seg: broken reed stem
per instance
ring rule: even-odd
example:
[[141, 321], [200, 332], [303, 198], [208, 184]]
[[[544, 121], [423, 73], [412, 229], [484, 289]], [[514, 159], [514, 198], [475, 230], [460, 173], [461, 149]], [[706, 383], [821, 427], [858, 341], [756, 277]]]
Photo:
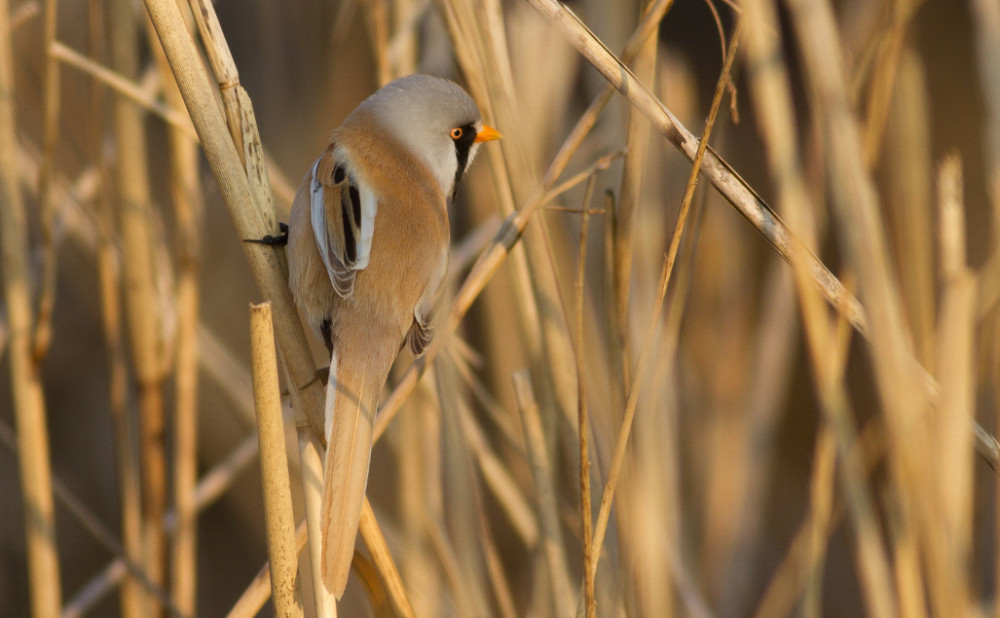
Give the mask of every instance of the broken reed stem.
[[59, 63], [48, 51], [57, 37], [58, 0], [46, 0], [43, 24], [43, 44], [46, 51], [44, 67], [43, 120], [43, 144], [38, 186], [38, 197], [41, 210], [41, 242], [42, 254], [41, 277], [33, 337], [33, 354], [36, 363], [40, 364], [46, 355], [51, 342], [52, 332], [51, 322], [55, 299], [57, 280], [57, 251], [55, 234], [56, 226], [56, 206], [52, 190], [53, 178], [57, 165], [55, 160], [60, 131], [60, 78]]
[[928, 540], [926, 544], [936, 546], [930, 550], [939, 552], [940, 573], [930, 585], [939, 585], [942, 579], [947, 587], [939, 593], [947, 596], [946, 603], [964, 613], [972, 613], [972, 576], [968, 564], [971, 559], [974, 485], [974, 457], [971, 443], [966, 437], [974, 428], [977, 380], [975, 362], [976, 338], [975, 297], [976, 281], [966, 262], [965, 222], [961, 159], [955, 152], [944, 159], [938, 171], [940, 249], [940, 280], [943, 284], [938, 319], [936, 342], [937, 370], [942, 391], [935, 416], [931, 418], [937, 461], [933, 468], [938, 476], [935, 483], [938, 494], [936, 502], [941, 516], [940, 541]]
[[7, 0], [0, 0], [0, 205], [0, 264], [9, 332], [8, 347], [12, 399], [18, 434], [20, 471], [31, 608], [34, 617], [53, 618], [59, 615], [61, 594], [50, 464], [50, 457], [40, 368], [34, 362], [32, 352], [33, 321], [31, 306], [31, 286], [28, 265], [28, 226], [18, 178], [17, 135], [13, 66], [9, 18], [10, 10]]
[[303, 615], [297, 575], [298, 560], [295, 545], [294, 521], [282, 414], [277, 362], [269, 302], [250, 306], [251, 350], [251, 362], [260, 449], [260, 461], [268, 553], [271, 570], [271, 581], [276, 615], [287, 618]]

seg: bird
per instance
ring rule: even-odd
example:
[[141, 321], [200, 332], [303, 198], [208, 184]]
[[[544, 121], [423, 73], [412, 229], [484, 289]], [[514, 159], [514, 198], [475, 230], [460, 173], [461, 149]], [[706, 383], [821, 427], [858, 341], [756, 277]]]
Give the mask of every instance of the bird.
[[330, 135], [329, 143], [304, 176], [293, 203], [287, 230], [287, 257], [291, 294], [309, 326], [321, 337], [330, 355], [325, 398], [326, 447], [321, 514], [322, 546], [321, 582], [339, 601], [348, 579], [366, 486], [378, 398], [393, 363], [404, 344], [417, 359], [432, 340], [434, 306], [447, 271], [450, 240], [448, 205], [454, 200], [459, 183], [483, 142], [499, 139], [502, 134], [484, 123], [479, 108], [465, 90], [451, 80], [425, 75], [411, 75], [391, 81], [359, 104]]

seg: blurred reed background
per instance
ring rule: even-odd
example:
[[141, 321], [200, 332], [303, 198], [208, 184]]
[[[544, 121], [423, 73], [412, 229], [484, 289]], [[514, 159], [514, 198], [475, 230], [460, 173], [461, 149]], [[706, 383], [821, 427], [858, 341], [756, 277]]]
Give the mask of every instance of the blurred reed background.
[[[996, 615], [999, 477], [974, 452], [974, 421], [997, 433], [1000, 378], [1000, 7], [995, 0], [656, 1], [638, 38], [645, 2], [573, 1], [569, 6], [611, 52], [628, 55], [636, 77], [696, 136], [713, 116], [710, 145], [806, 244], [784, 241], [784, 257], [731, 206], [704, 178], [688, 189], [696, 143], [650, 122], [618, 93], [594, 116], [607, 82], [568, 42], [573, 22], [545, 0], [362, 0], [279, 2], [221, 0], [216, 13], [258, 125], [279, 220], [286, 220], [293, 189], [334, 128], [356, 104], [390, 78], [418, 71], [452, 78], [466, 86], [505, 139], [483, 149], [453, 204], [452, 281], [441, 307], [434, 360], [415, 389], [394, 392], [384, 438], [375, 445], [368, 494], [416, 616], [556, 616], [593, 610], [600, 616]], [[250, 374], [248, 303], [262, 300], [242, 244], [204, 157], [144, 6], [127, 0], [0, 1], [0, 173], [4, 312], [0, 317], [0, 615], [144, 616], [167, 597], [175, 615], [227, 614], [267, 559]], [[376, 570], [352, 576], [339, 615], [390, 614]], [[846, 286], [833, 309], [818, 293], [807, 247]], [[285, 403], [295, 517], [303, 511], [294, 423]], [[313, 611], [307, 561], [302, 553], [303, 603]], [[216, 58], [185, 70], [221, 73]], [[396, 378], [416, 375], [404, 352]], [[319, 342], [311, 341], [315, 363], [326, 365]], [[731, 178], [708, 153], [716, 178]]]

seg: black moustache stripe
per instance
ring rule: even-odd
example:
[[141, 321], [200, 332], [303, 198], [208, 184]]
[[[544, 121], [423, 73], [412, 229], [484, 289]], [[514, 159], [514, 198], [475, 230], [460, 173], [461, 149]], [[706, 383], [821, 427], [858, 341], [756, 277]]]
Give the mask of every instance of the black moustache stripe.
[[453, 201], [457, 192], [459, 184], [466, 170], [471, 149], [474, 144], [477, 135], [474, 125], [470, 123], [461, 127], [462, 131], [462, 136], [454, 140], [457, 160], [457, 167], [452, 189], [452, 193], [451, 197]]

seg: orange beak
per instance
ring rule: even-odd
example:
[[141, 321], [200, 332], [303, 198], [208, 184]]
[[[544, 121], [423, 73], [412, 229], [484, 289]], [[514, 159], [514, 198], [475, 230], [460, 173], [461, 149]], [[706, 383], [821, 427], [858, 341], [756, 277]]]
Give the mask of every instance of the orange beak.
[[495, 129], [484, 124], [483, 127], [478, 133], [474, 141], [477, 143], [501, 139], [502, 135]]

